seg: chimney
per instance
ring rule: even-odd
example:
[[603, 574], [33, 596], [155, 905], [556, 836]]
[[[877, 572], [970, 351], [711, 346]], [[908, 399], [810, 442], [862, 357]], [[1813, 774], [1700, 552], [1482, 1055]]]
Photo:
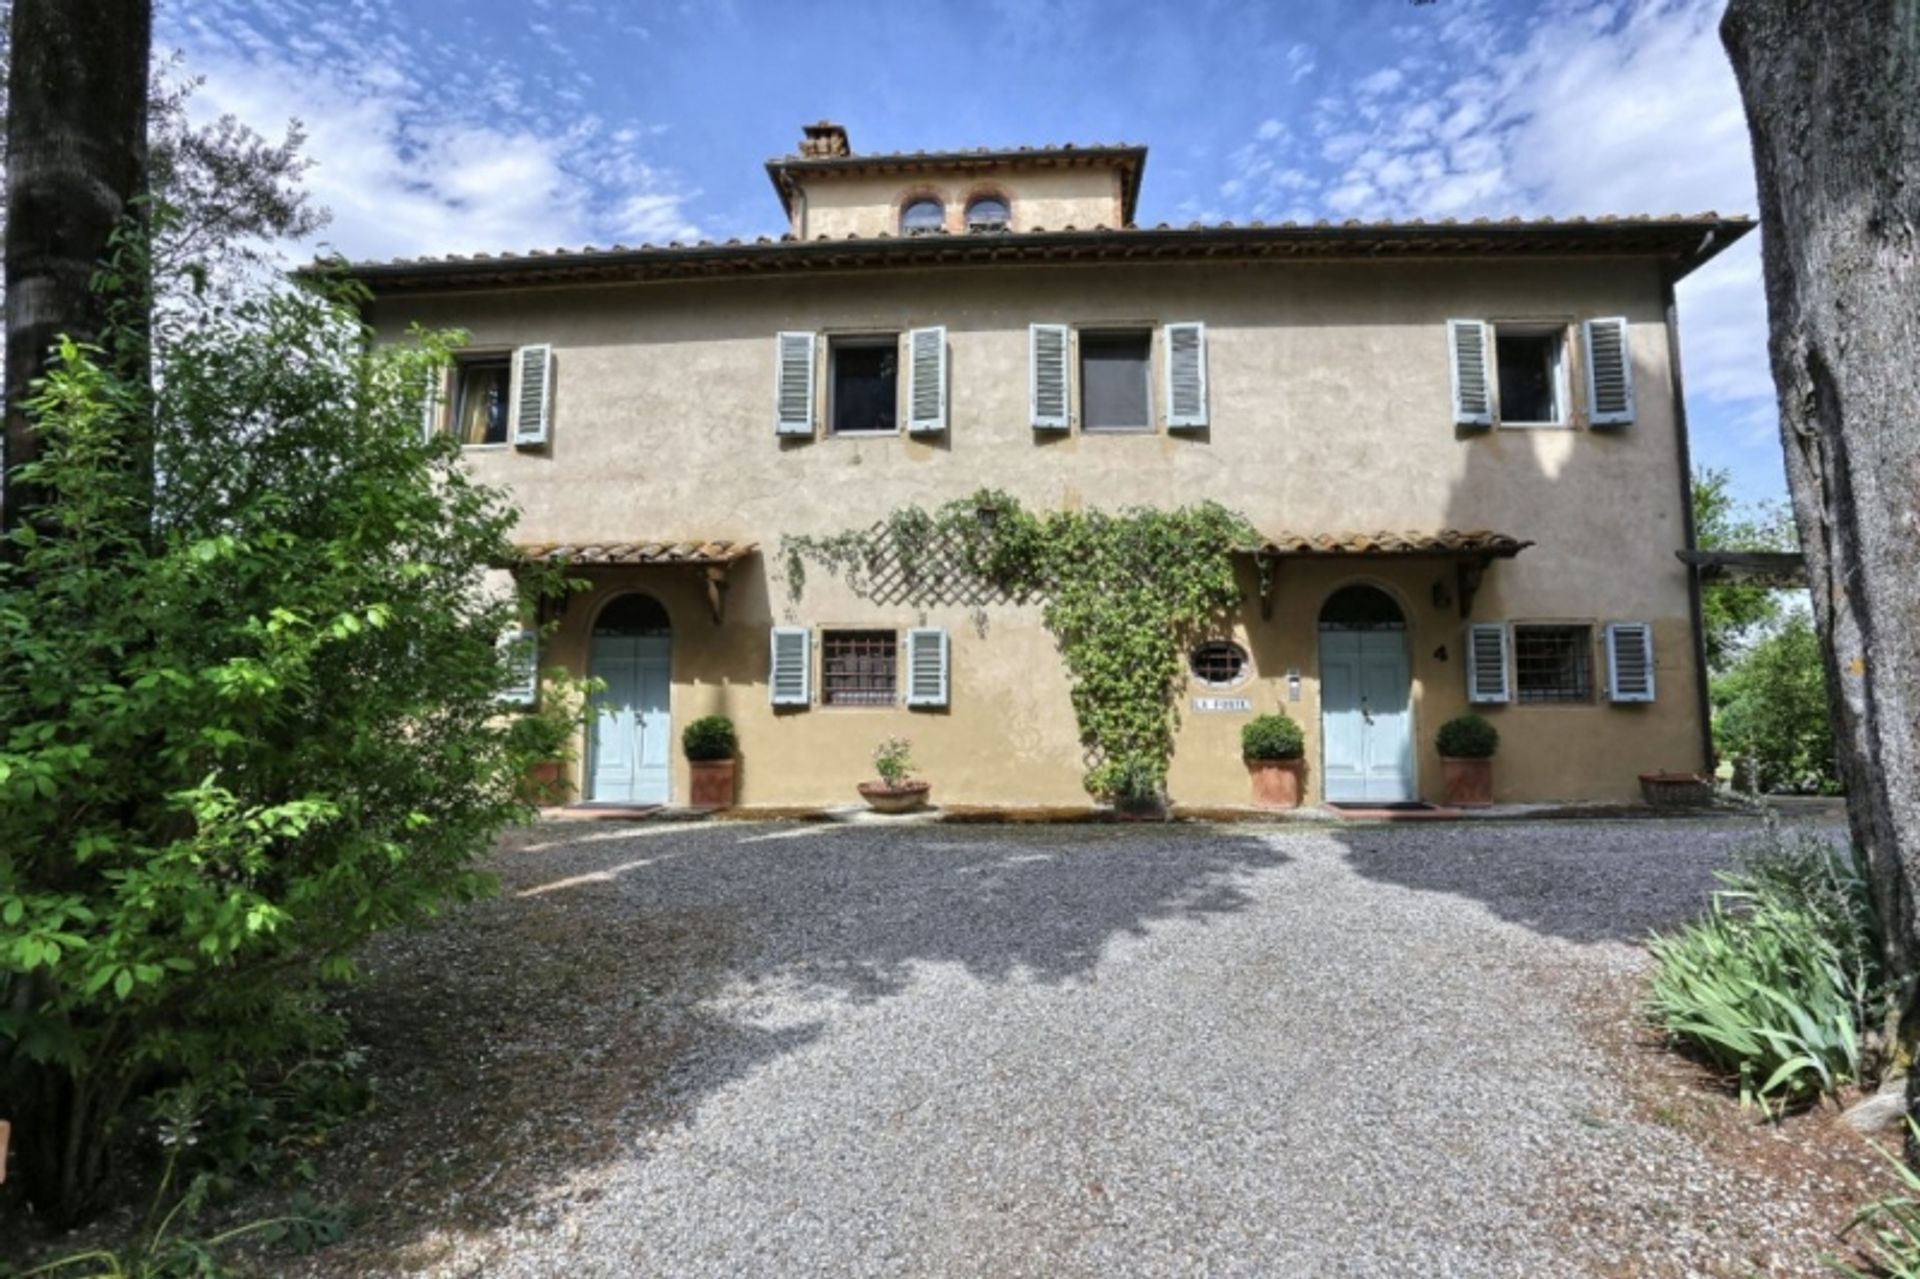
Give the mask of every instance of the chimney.
[[800, 153], [803, 158], [816, 159], [845, 157], [851, 154], [846, 129], [840, 125], [824, 119], [816, 123], [803, 126], [803, 139], [800, 146]]

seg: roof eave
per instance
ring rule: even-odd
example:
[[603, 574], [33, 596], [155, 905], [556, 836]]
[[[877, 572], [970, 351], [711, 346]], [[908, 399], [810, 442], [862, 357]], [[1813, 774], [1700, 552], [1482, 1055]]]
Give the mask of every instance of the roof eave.
[[1014, 232], [985, 237], [950, 235], [739, 242], [457, 258], [380, 263], [316, 263], [295, 272], [306, 277], [340, 271], [371, 286], [393, 288], [493, 288], [585, 277], [616, 278], [651, 271], [678, 276], [731, 269], [878, 269], [897, 264], [946, 266], [1107, 255], [1160, 259], [1187, 254], [1218, 259], [1237, 250], [1257, 257], [1380, 257], [1394, 252], [1429, 257], [1564, 253], [1656, 258], [1668, 262], [1676, 280], [1706, 263], [1752, 229], [1751, 220], [1705, 215], [1697, 218], [1584, 221], [1359, 224], [1265, 227], [1136, 228]]

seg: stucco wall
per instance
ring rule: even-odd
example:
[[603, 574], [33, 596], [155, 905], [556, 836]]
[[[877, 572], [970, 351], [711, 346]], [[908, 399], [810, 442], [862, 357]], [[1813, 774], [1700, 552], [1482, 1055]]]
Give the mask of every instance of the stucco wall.
[[1009, 200], [1013, 230], [1119, 227], [1123, 222], [1119, 173], [1112, 169], [1046, 169], [1026, 171], [1012, 170], [953, 175], [891, 174], [869, 175], [810, 175], [806, 181], [794, 231], [801, 238], [897, 235], [900, 209], [908, 199], [929, 195], [940, 198], [945, 206], [948, 232], [963, 233], [965, 205], [978, 195], [993, 194]]
[[[552, 442], [542, 450], [470, 450], [477, 476], [512, 488], [525, 511], [520, 537], [530, 542], [717, 536], [759, 542], [769, 553], [736, 569], [724, 626], [714, 626], [693, 573], [658, 569], [602, 574], [597, 592], [644, 586], [665, 601], [675, 621], [674, 721], [723, 710], [741, 725], [743, 803], [845, 801], [880, 736], [905, 732], [939, 797], [952, 802], [1070, 803], [1081, 798], [1079, 751], [1057, 653], [1032, 609], [994, 609], [982, 636], [964, 611], [917, 615], [860, 601], [816, 571], [798, 602], [773, 580], [780, 535], [863, 526], [905, 502], [936, 504], [986, 485], [1006, 489], [1034, 507], [1223, 501], [1267, 531], [1490, 528], [1535, 541], [1518, 559], [1494, 564], [1475, 602], [1473, 620], [1653, 623], [1659, 699], [1650, 706], [1506, 706], [1488, 710], [1504, 737], [1495, 786], [1506, 799], [1628, 799], [1640, 770], [1698, 768], [1700, 740], [1685, 574], [1674, 554], [1685, 534], [1658, 270], [1651, 263], [1520, 261], [1505, 263], [1061, 266], [541, 290], [382, 303], [374, 318], [390, 334], [412, 321], [469, 328], [479, 348], [549, 341], [555, 349]], [[1451, 423], [1445, 318], [1572, 322], [1598, 314], [1630, 317], [1638, 416], [1624, 429], [1462, 431]], [[1097, 325], [1207, 322], [1211, 429], [1193, 434], [1037, 436], [1027, 424], [1028, 323]], [[1317, 610], [1335, 586], [1358, 577], [1383, 583], [1408, 609], [1421, 793], [1439, 797], [1432, 730], [1465, 706], [1459, 611], [1433, 605], [1434, 583], [1453, 578], [1444, 562], [1283, 563], [1270, 622], [1250, 603], [1238, 627], [1258, 674], [1242, 693], [1261, 711], [1282, 705], [1287, 667], [1301, 670], [1302, 701], [1284, 705], [1309, 731], [1310, 793], [1318, 795]], [[949, 329], [951, 430], [938, 439], [777, 439], [772, 431], [775, 331], [885, 332], [942, 323]], [[947, 627], [953, 639], [952, 707], [943, 712], [831, 709], [773, 713], [765, 690], [767, 628], [774, 623]], [[1171, 781], [1176, 798], [1199, 803], [1241, 802], [1248, 791], [1236, 740], [1243, 714], [1185, 714]], [[548, 658], [577, 667], [596, 598], [575, 598]], [[675, 758], [674, 795], [685, 796], [684, 763]]]

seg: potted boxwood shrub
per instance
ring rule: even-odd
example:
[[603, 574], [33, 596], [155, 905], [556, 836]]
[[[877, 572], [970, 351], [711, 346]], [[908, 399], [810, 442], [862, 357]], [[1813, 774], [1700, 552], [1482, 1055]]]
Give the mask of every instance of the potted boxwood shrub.
[[910, 740], [891, 736], [876, 747], [873, 757], [880, 781], [859, 783], [858, 792], [874, 812], [894, 814], [917, 810], [926, 803], [930, 790], [930, 782], [911, 778]]
[[1282, 712], [1259, 715], [1248, 721], [1242, 728], [1243, 756], [1250, 774], [1254, 805], [1265, 808], [1291, 809], [1301, 805], [1304, 741], [1301, 727]]
[[1492, 804], [1492, 784], [1491, 761], [1497, 749], [1499, 736], [1493, 725], [1479, 714], [1465, 714], [1444, 722], [1437, 735], [1437, 744], [1442, 760], [1446, 804], [1453, 807], [1484, 807]]
[[735, 801], [737, 735], [731, 720], [724, 716], [712, 715], [693, 720], [682, 733], [683, 750], [689, 762], [691, 779], [690, 802], [693, 807], [711, 810], [731, 807]]

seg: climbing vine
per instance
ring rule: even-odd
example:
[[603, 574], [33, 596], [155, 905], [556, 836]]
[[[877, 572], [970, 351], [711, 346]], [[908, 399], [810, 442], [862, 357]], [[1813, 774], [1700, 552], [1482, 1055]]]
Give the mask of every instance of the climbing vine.
[[1072, 702], [1082, 741], [1090, 753], [1086, 789], [1102, 798], [1127, 798], [1162, 792], [1171, 754], [1185, 644], [1241, 599], [1232, 556], [1257, 544], [1252, 527], [1239, 515], [1211, 502], [1173, 510], [1145, 508], [1031, 513], [1003, 492], [983, 490], [933, 510], [903, 507], [870, 528], [823, 536], [788, 535], [782, 542], [788, 591], [798, 599], [809, 561], [842, 578], [858, 595], [920, 606], [954, 601], [956, 579], [970, 579], [976, 601], [986, 591], [1011, 600], [1038, 600], [1072, 682]]

